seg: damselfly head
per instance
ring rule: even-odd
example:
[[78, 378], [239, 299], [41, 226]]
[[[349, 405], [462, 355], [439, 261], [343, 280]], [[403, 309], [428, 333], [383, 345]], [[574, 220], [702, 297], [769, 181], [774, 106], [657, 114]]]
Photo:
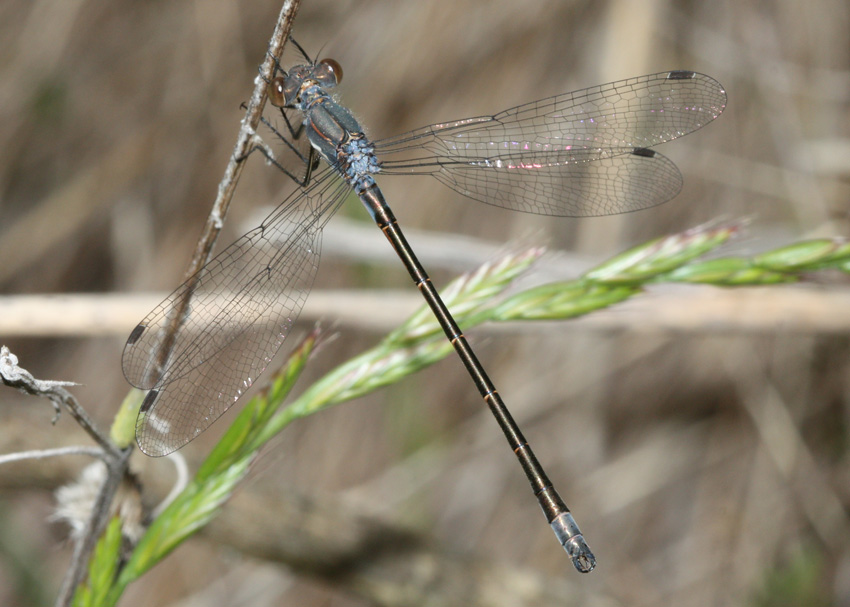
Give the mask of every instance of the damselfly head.
[[311, 65], [301, 65], [291, 68], [285, 76], [278, 76], [271, 81], [269, 89], [269, 97], [272, 104], [278, 107], [291, 107], [298, 102], [299, 93], [305, 85], [314, 84], [324, 89], [334, 88], [342, 79], [342, 69], [339, 63], [332, 59], [327, 58]]

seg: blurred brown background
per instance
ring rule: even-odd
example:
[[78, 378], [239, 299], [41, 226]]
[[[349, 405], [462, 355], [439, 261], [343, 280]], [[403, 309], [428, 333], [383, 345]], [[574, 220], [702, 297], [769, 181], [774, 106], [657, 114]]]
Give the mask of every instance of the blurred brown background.
[[[259, 462], [252, 483], [273, 496], [277, 488], [330, 497], [339, 504], [427, 534], [448, 550], [566, 584], [576, 604], [677, 605], [850, 604], [847, 334], [837, 330], [747, 326], [756, 317], [742, 312], [735, 332], [694, 321], [694, 331], [658, 331], [635, 325], [603, 330], [582, 322], [527, 325], [505, 333], [471, 332], [475, 346], [601, 561], [595, 573], [579, 577], [552, 537], [503, 439], [456, 360], [450, 359], [397, 385], [292, 425]], [[339, 94], [376, 139], [442, 120], [494, 112], [536, 98], [631, 76], [676, 68], [708, 72], [726, 86], [730, 105], [716, 124], [663, 148], [685, 174], [683, 194], [663, 207], [625, 216], [580, 220], [526, 216], [469, 202], [429, 178], [386, 179], [385, 192], [403, 226], [518, 245], [540, 243], [593, 261], [644, 240], [719, 218], [751, 217], [750, 228], [734, 249], [745, 254], [813, 235], [848, 235], [847, 197], [850, 168], [850, 7], [846, 2], [638, 0], [537, 2], [475, 1], [400, 2], [305, 0], [293, 32], [308, 52], [337, 58], [346, 72]], [[178, 285], [224, 169], [280, 7], [275, 1], [179, 0], [170, 2], [7, 0], [0, 5], [0, 283], [3, 294], [164, 292]], [[123, 605], [335, 605], [397, 604], [329, 577], [314, 577], [225, 548], [201, 537], [184, 546], [126, 595]], [[49, 490], [88, 461], [40, 462], [45, 478], [17, 477], [14, 466], [0, 469], [0, 604], [50, 604], [70, 554], [65, 527], [47, 522], [54, 501]], [[25, 326], [1, 339], [37, 377], [80, 381], [75, 394], [105, 428], [127, 390], [120, 368], [120, 349], [139, 315], [108, 335], [29, 336]], [[52, 427], [50, 407], [5, 388], [0, 391], [0, 433], [8, 450], [87, 441], [67, 416]], [[293, 185], [257, 158], [250, 159], [220, 244], [251, 228]], [[389, 256], [375, 267], [332, 246], [329, 236], [315, 288], [408, 287], [409, 280]], [[314, 360], [308, 375], [315, 376], [375, 343], [381, 332], [343, 321], [337, 340]], [[226, 424], [224, 420], [186, 450], [189, 457], [200, 457]], [[170, 479], [171, 466], [137, 456], [137, 468]], [[444, 284], [457, 270], [431, 267], [437, 284]], [[817, 286], [825, 292], [847, 288], [840, 276]], [[342, 214], [368, 222], [356, 205]]]

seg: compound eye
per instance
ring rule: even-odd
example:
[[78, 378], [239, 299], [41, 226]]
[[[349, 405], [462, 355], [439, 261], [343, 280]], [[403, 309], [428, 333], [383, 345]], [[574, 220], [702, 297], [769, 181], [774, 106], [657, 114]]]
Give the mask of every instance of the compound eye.
[[338, 84], [342, 81], [343, 75], [343, 71], [340, 64], [332, 58], [326, 58], [319, 61], [319, 66], [323, 67], [325, 72], [332, 76], [336, 84]]
[[269, 98], [272, 104], [278, 107], [283, 107], [286, 105], [285, 90], [285, 82], [283, 77], [275, 77], [271, 82], [269, 86]]

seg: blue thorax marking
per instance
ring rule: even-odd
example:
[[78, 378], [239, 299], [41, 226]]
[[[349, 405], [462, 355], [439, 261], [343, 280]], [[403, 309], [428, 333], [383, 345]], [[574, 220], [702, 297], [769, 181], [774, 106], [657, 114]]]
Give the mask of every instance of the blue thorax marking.
[[354, 187], [356, 193], [360, 194], [363, 190], [375, 184], [374, 180], [371, 175], [380, 172], [380, 164], [375, 154], [372, 144], [361, 133], [361, 137], [353, 137], [339, 147], [340, 160], [342, 161], [343, 175], [348, 182]]

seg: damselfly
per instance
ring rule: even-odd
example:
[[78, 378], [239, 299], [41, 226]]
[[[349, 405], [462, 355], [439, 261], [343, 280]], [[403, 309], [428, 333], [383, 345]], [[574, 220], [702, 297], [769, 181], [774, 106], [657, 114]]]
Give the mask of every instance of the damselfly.
[[403, 235], [376, 182], [375, 175], [428, 174], [468, 198], [510, 209], [552, 216], [575, 217], [607, 215], [648, 208], [673, 198], [682, 186], [681, 174], [672, 162], [651, 148], [694, 131], [718, 117], [726, 105], [724, 87], [708, 76], [690, 71], [671, 71], [628, 79], [535, 101], [495, 114], [436, 124], [386, 139], [370, 141], [352, 114], [327, 92], [341, 81], [342, 69], [333, 59], [314, 61], [297, 45], [306, 62], [285, 71], [278, 66], [276, 77], [269, 83], [271, 103], [303, 114], [303, 124], [290, 132], [305, 134], [310, 144], [301, 188], [281, 203], [262, 224], [229, 246], [155, 308], [131, 333], [123, 353], [123, 370], [130, 384], [148, 391], [135, 428], [140, 449], [151, 455], [166, 455], [192, 440], [218, 418], [256, 381], [289, 333], [309, 293], [318, 266], [322, 229], [353, 189], [398, 254], [508, 439], [552, 528], [579, 571], [591, 571], [596, 562], [570, 512], [548, 478], [494, 386]]

